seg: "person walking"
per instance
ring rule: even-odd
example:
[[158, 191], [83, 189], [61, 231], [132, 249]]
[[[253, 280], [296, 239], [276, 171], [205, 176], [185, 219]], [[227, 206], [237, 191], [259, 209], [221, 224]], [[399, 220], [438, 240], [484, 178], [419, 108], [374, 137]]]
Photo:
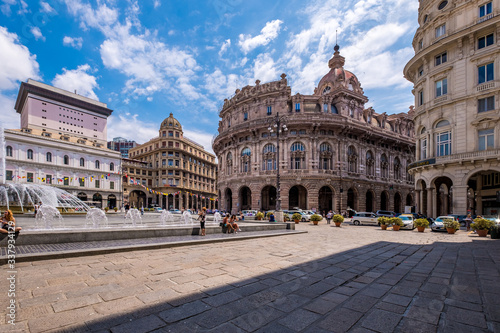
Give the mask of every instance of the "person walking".
[[327, 223], [328, 224], [330, 224], [333, 214], [331, 210], [327, 213], [326, 217]]
[[202, 236], [206, 236], [205, 226], [206, 216], [206, 207], [203, 207], [199, 214], [199, 215], [198, 219], [200, 223], [201, 235]]
[[464, 219], [465, 221], [467, 231], [470, 231], [470, 226], [472, 222], [471, 214], [468, 214], [466, 218]]

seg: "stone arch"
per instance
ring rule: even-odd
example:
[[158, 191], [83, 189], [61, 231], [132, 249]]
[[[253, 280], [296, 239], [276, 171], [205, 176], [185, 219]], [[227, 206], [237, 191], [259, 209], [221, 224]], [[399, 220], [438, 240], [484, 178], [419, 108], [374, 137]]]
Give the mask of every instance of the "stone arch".
[[366, 211], [369, 212], [374, 212], [375, 210], [375, 194], [373, 190], [369, 189], [366, 191], [365, 198], [365, 203]]
[[331, 210], [333, 211], [334, 209], [334, 205], [335, 199], [334, 192], [333, 188], [329, 185], [326, 185], [321, 187], [318, 191], [318, 212], [321, 213], [325, 212], [326, 213]]
[[238, 191], [238, 205], [237, 210], [239, 211], [252, 209], [252, 193], [251, 189], [247, 186], [241, 186]]
[[453, 210], [452, 201], [452, 196], [453, 178], [441, 175], [433, 179], [431, 183], [431, 187], [435, 188], [433, 201], [435, 202], [436, 216], [452, 214]]
[[222, 207], [225, 211], [230, 212], [232, 212], [232, 191], [228, 186], [224, 191], [224, 203]]
[[289, 209], [293, 209], [297, 207], [301, 209], [308, 209], [308, 190], [304, 185], [298, 184], [290, 187], [288, 191], [289, 203]]
[[269, 184], [265, 184], [262, 188], [260, 192], [261, 193], [260, 208], [265, 211], [270, 210], [276, 210], [277, 191], [275, 186]]
[[402, 202], [402, 198], [400, 193], [398, 192], [397, 191], [394, 195], [394, 212], [398, 213], [402, 213], [402, 207], [401, 209]]
[[382, 191], [380, 197], [380, 210], [389, 210], [389, 193], [386, 191]]
[[413, 195], [410, 193], [409, 192], [406, 196], [406, 206], [414, 206], [413, 201], [414, 203], [413, 199]]
[[355, 187], [350, 187], [347, 191], [347, 207], [351, 209], [356, 210], [358, 209], [358, 192]]

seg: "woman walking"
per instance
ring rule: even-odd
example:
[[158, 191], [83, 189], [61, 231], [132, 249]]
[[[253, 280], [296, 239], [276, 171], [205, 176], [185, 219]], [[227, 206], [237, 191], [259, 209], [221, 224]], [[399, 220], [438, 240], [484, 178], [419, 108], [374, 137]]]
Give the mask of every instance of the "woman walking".
[[201, 236], [206, 236], [205, 229], [206, 210], [206, 208], [204, 206], [199, 214], [198, 220], [200, 221]]

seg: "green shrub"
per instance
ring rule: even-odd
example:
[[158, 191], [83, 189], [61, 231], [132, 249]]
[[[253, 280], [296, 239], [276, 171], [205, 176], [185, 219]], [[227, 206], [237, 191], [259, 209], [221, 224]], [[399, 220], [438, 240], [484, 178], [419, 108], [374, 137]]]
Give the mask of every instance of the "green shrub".
[[401, 227], [404, 226], [404, 223], [403, 223], [401, 218], [397, 217], [392, 217], [390, 218], [389, 219], [389, 224], [393, 225], [397, 225]]
[[379, 216], [377, 220], [380, 225], [386, 225], [390, 224], [389, 222], [389, 218], [384, 216]]
[[416, 219], [414, 222], [415, 226], [419, 227], [423, 227], [427, 228], [429, 225], [429, 221], [427, 219], [421, 218], [420, 219]]
[[299, 220], [299, 222], [302, 218], [302, 215], [298, 213], [294, 213], [292, 216], [292, 220], [296, 221]]
[[262, 219], [264, 218], [264, 214], [262, 212], [258, 212], [256, 215], [256, 218], [261, 220]]
[[322, 216], [317, 214], [313, 214], [310, 218], [311, 221], [318, 221], [318, 222], [323, 220], [323, 217]]
[[443, 222], [444, 227], [447, 228], [452, 228], [457, 230], [461, 227], [460, 226], [459, 222], [458, 222], [453, 219], [449, 218], [445, 218]]
[[487, 219], [481, 218], [477, 218], [475, 219], [474, 219], [472, 225], [471, 223], [471, 228], [474, 230], [484, 230], [489, 229], [496, 224], [492, 221]]
[[342, 223], [344, 222], [344, 218], [343, 216], [339, 214], [335, 214], [332, 219], [333, 219], [334, 224], [335, 223]]
[[267, 212], [266, 217], [269, 218], [270, 216], [271, 214], [272, 216], [273, 212]]

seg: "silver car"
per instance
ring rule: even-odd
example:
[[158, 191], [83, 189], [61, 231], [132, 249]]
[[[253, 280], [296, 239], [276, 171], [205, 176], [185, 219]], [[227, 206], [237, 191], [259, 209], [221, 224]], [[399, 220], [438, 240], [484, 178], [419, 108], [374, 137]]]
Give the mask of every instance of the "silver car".
[[444, 224], [445, 219], [452, 219], [458, 222], [456, 218], [452, 216], [438, 216], [431, 225], [431, 231], [446, 231], [446, 226], [445, 228]]
[[374, 225], [378, 225], [378, 216], [375, 214], [371, 212], [357, 212], [352, 218], [352, 224], [357, 225], [367, 224]]

